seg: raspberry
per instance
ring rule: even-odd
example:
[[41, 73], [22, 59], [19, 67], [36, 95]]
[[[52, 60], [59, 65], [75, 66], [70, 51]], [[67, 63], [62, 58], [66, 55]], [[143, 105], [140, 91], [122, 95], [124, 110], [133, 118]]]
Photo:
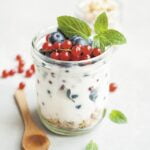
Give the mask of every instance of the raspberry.
[[33, 71], [30, 69], [28, 69], [25, 74], [25, 77], [29, 78], [33, 75]]
[[2, 78], [7, 78], [9, 74], [6, 70], [3, 70], [2, 74]]
[[12, 69], [8, 72], [9, 76], [12, 76], [17, 72], [13, 69]]
[[94, 48], [92, 52], [92, 55], [95, 57], [100, 55], [101, 54], [101, 50], [98, 48]]
[[24, 71], [23, 67], [18, 67], [17, 73], [18, 72], [19, 73], [23, 73]]
[[16, 55], [16, 60], [18, 61], [22, 60], [22, 59], [21, 55], [17, 54], [19, 55]]
[[33, 63], [30, 68], [34, 73], [35, 71], [35, 67]]

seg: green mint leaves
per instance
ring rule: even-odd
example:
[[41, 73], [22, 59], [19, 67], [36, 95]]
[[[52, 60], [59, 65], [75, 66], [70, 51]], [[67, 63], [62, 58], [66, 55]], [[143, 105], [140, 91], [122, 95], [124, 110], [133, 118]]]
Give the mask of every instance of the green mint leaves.
[[91, 34], [91, 30], [89, 26], [83, 21], [77, 18], [69, 16], [61, 16], [57, 18], [58, 24], [59, 29], [68, 37], [73, 37], [71, 36], [77, 35], [82, 37], [86, 39], [88, 39], [88, 38]]
[[105, 31], [107, 31], [108, 27], [108, 19], [106, 15], [106, 13], [102, 13], [102, 14], [98, 16], [96, 20], [94, 25], [94, 29], [96, 34], [99, 34]]
[[[93, 45], [95, 46], [93, 47], [98, 47], [102, 49], [104, 51], [106, 47], [114, 45], [118, 45], [126, 43], [126, 39], [123, 34], [116, 30], [112, 29], [108, 29], [108, 19], [106, 13], [103, 13], [99, 15], [96, 20], [94, 25], [94, 29], [97, 34], [98, 35], [95, 35], [94, 39], [94, 43], [97, 43]], [[99, 45], [97, 44], [98, 42], [99, 39]]]
[[115, 123], [121, 124], [126, 123], [127, 123], [127, 119], [125, 115], [121, 112], [117, 110], [112, 110], [109, 116], [110, 120], [114, 122]]
[[[95, 34], [93, 40], [93, 45], [91, 46], [101, 48], [101, 50], [105, 51], [106, 47], [110, 46], [123, 44], [126, 43], [126, 39], [123, 34], [118, 31], [113, 29], [109, 29], [108, 26], [108, 19], [106, 13], [101, 13], [97, 18], [94, 24], [94, 28]], [[91, 29], [88, 24], [81, 20], [77, 18], [69, 16], [61, 16], [57, 18], [58, 26], [59, 29], [69, 38], [76, 35], [80, 36], [85, 39], [88, 39], [91, 35], [92, 30]]]
[[87, 150], [98, 150], [98, 145], [93, 141], [91, 141], [87, 144], [86, 149]]

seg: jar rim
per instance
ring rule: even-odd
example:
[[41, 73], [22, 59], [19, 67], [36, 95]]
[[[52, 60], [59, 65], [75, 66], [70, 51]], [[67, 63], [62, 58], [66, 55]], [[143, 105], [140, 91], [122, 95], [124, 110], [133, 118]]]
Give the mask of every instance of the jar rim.
[[43, 61], [47, 63], [59, 65], [61, 64], [63, 67], [63, 65], [66, 66], [66, 65], [71, 66], [77, 65], [82, 66], [95, 63], [95, 62], [104, 60], [107, 56], [114, 52], [115, 48], [113, 47], [109, 48], [104, 52], [100, 55], [86, 60], [74, 61], [70, 61], [56, 60], [49, 57], [49, 58], [40, 53], [38, 46], [37, 48], [37, 43], [41, 38], [45, 36], [45, 35], [51, 33], [48, 31], [52, 31], [52, 32], [57, 30], [57, 27], [55, 26], [51, 26], [53, 27], [49, 27], [43, 30], [42, 30], [36, 34], [32, 40], [32, 44], [31, 42], [32, 48], [32, 55], [33, 57], [36, 56], [42, 60]]

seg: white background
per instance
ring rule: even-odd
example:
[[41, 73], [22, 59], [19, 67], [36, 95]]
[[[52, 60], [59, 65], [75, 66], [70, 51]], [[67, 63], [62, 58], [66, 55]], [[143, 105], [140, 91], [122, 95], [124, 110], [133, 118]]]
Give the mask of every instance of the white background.
[[[120, 50], [112, 57], [111, 74], [111, 80], [117, 83], [119, 87], [116, 93], [110, 95], [110, 108], [114, 108], [122, 110], [128, 118], [128, 124], [124, 125], [117, 125], [111, 122], [106, 118], [100, 126], [92, 132], [85, 135], [74, 137], [68, 137], [58, 136], [48, 132], [49, 133], [49, 137], [53, 144], [52, 149], [55, 150], [84, 150], [85, 145], [92, 139], [96, 141], [99, 145], [99, 150], [150, 150], [150, 70], [150, 15], [149, 0], [123, 0], [124, 7], [123, 26], [128, 40], [128, 44], [120, 48]], [[40, 30], [48, 26], [55, 25], [57, 16], [67, 14], [72, 14], [77, 2], [78, 1], [72, 0], [14, 0], [0, 0], [0, 73], [4, 68], [9, 69], [16, 66], [14, 58], [17, 53], [19, 53], [23, 55], [28, 65], [31, 63], [30, 53], [31, 41], [32, 37]], [[7, 80], [0, 79], [0, 150], [20, 150], [20, 144], [23, 131], [23, 124], [14, 101], [13, 96], [14, 92], [20, 81], [25, 81], [22, 75], [16, 75], [15, 77], [6, 79]], [[29, 105], [35, 120], [40, 127], [41, 125], [36, 113], [35, 114], [36, 101], [34, 85], [34, 78], [26, 80], [27, 85], [26, 90]]]

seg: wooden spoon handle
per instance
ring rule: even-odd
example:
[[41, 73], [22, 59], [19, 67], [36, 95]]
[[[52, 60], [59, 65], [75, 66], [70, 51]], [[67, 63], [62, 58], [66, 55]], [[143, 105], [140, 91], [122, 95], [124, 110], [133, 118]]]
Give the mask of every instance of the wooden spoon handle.
[[30, 127], [34, 125], [33, 121], [29, 112], [29, 108], [28, 107], [27, 102], [24, 91], [22, 90], [17, 90], [15, 94], [15, 99], [19, 109], [22, 115], [23, 120], [25, 125], [25, 127]]

